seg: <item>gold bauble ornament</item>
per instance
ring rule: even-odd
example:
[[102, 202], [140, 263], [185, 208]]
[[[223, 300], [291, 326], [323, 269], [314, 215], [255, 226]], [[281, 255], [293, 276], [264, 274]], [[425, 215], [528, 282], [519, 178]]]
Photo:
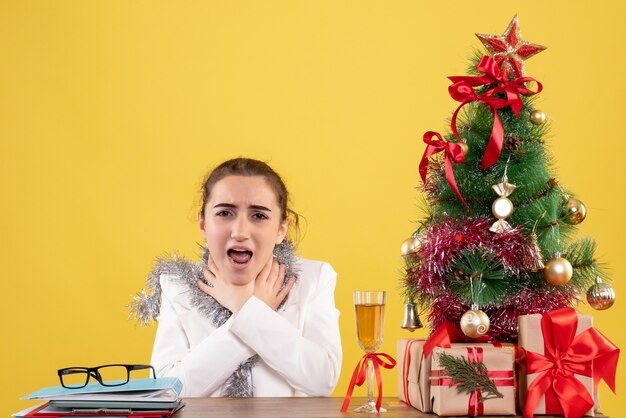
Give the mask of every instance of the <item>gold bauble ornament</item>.
[[401, 256], [408, 256], [414, 254], [418, 251], [422, 244], [421, 239], [417, 236], [412, 236], [407, 239], [401, 244]]
[[492, 212], [494, 216], [498, 219], [505, 219], [509, 217], [513, 211], [513, 206], [512, 201], [505, 197], [499, 197], [493, 202], [492, 207]]
[[579, 224], [585, 219], [586, 215], [586, 208], [580, 200], [573, 198], [567, 200], [563, 209], [562, 214], [563, 220], [567, 223], [573, 225]]
[[569, 261], [557, 254], [557, 256], [549, 261], [546, 265], [544, 269], [544, 277], [547, 282], [551, 284], [556, 286], [560, 286], [564, 285], [569, 282], [572, 277], [573, 273], [573, 269]]
[[472, 309], [465, 312], [461, 318], [460, 323], [460, 328], [465, 335], [471, 338], [477, 338], [483, 336], [488, 332], [490, 325], [490, 320], [486, 313], [479, 309], [477, 305], [472, 305]]
[[540, 125], [545, 122], [546, 118], [546, 114], [543, 112], [539, 110], [533, 110], [530, 114], [530, 119], [532, 123], [536, 125]]
[[609, 284], [602, 282], [601, 278], [597, 277], [595, 284], [589, 288], [586, 294], [586, 298], [588, 303], [593, 309], [600, 310], [605, 310], [610, 308], [614, 304], [615, 300], [615, 291]]

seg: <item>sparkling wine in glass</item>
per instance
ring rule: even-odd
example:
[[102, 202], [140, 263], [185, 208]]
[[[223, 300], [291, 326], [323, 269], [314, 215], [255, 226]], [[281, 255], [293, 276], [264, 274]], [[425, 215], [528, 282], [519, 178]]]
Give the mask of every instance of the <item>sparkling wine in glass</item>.
[[[379, 349], [382, 343], [383, 339], [385, 296], [385, 291], [354, 291], [354, 299], [357, 333], [357, 339], [360, 347], [367, 353], [374, 353]], [[367, 393], [367, 400], [363, 405], [355, 409], [355, 412], [366, 412], [370, 413], [387, 412], [382, 407], [379, 412], [376, 409], [376, 400], [374, 396], [374, 373], [372, 359], [367, 359], [367, 375], [366, 379]]]

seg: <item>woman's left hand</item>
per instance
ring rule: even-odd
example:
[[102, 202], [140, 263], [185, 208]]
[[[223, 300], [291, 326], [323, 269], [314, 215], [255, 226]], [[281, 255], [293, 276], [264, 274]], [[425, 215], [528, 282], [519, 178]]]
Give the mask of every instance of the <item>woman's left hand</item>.
[[285, 286], [281, 289], [284, 280], [286, 267], [275, 259], [271, 259], [256, 278], [255, 283], [254, 295], [273, 309], [276, 310], [289, 293], [295, 282], [295, 277], [290, 277], [287, 281]]

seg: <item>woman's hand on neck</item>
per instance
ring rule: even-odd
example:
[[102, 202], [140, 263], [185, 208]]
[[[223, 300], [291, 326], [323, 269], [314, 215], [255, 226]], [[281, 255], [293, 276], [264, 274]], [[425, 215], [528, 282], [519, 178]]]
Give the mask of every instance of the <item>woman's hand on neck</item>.
[[295, 282], [295, 277], [290, 277], [283, 288], [286, 266], [271, 258], [259, 274], [255, 280], [254, 295], [273, 309], [276, 310], [288, 294]]
[[295, 278], [291, 276], [283, 287], [286, 267], [274, 259], [270, 259], [255, 279], [245, 284], [236, 284], [223, 277], [210, 255], [203, 269], [203, 274], [208, 284], [201, 280], [197, 281], [199, 288], [212, 297], [219, 303], [236, 315], [249, 298], [253, 295], [275, 310], [277, 309], [289, 293], [295, 282]]
[[236, 315], [249, 298], [254, 294], [255, 286], [255, 280], [251, 280], [248, 284], [235, 284], [223, 276], [218, 269], [210, 255], [207, 261], [207, 266], [203, 266], [203, 274], [208, 284], [199, 279], [197, 283], [200, 289], [209, 295], [213, 297], [216, 301]]

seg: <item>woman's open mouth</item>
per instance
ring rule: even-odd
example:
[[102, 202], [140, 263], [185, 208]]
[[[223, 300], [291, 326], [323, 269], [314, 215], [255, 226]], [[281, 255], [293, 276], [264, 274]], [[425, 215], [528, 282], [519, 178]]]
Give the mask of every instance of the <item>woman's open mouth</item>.
[[233, 263], [237, 266], [243, 267], [247, 265], [251, 259], [253, 254], [252, 251], [241, 249], [231, 249], [226, 252]]

